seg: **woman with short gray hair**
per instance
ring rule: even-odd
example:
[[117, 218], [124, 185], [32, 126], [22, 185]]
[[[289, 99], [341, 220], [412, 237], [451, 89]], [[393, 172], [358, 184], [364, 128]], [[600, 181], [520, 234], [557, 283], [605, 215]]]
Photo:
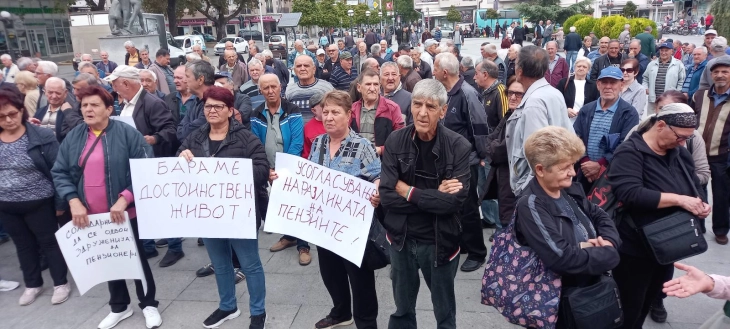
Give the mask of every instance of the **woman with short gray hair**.
[[580, 57], [577, 58], [574, 64], [574, 74], [568, 77], [561, 79], [556, 88], [563, 94], [568, 110], [568, 115], [572, 123], [575, 122], [579, 111], [584, 105], [596, 100], [599, 96], [595, 80], [588, 80], [587, 76], [591, 66], [590, 60], [586, 57]]

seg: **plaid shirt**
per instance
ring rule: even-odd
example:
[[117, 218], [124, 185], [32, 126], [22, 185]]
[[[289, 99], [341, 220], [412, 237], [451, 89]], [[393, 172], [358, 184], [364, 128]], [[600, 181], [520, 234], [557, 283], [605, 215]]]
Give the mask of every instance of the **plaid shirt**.
[[[350, 129], [349, 134], [342, 143], [333, 160], [329, 157], [330, 151], [329, 147], [330, 139], [328, 134], [319, 135], [313, 142], [309, 160], [320, 164], [328, 168], [335, 170], [372, 182], [380, 178], [381, 168], [381, 162], [372, 143], [366, 139], [360, 136]], [[322, 150], [324, 153], [322, 164], [319, 160]]]
[[589, 136], [587, 146], [587, 155], [591, 161], [597, 161], [604, 157], [604, 151], [600, 145], [601, 139], [608, 134], [611, 126], [614, 115], [617, 110], [619, 101], [617, 101], [605, 111], [601, 107], [601, 99], [599, 98], [596, 102], [596, 107], [594, 117], [591, 123]]

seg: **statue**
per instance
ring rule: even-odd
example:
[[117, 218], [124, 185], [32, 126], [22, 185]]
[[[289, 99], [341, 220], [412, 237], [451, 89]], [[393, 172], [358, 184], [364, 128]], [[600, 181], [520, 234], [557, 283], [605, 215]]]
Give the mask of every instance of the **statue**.
[[[146, 30], [144, 26], [144, 21], [142, 17], [142, 0], [110, 0], [109, 19], [109, 25], [112, 35], [118, 36], [121, 35], [138, 35], [145, 34]], [[139, 25], [139, 29], [135, 29], [135, 22]]]

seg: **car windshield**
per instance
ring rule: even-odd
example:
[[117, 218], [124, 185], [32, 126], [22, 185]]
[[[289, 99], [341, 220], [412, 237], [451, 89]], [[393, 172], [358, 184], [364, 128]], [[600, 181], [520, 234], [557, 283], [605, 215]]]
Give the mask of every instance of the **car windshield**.
[[271, 36], [270, 38], [270, 42], [281, 42], [282, 40], [283, 39], [279, 36]]
[[233, 38], [224, 38], [220, 40], [219, 43], [233, 42], [236, 40]]

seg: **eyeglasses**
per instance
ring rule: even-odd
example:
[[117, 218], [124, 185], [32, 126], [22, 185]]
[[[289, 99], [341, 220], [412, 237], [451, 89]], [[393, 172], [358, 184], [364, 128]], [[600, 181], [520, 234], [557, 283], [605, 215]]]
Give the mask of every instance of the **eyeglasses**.
[[694, 135], [686, 136], [682, 136], [676, 133], [677, 132], [673, 130], [671, 126], [667, 125], [668, 128], [674, 133], [676, 137], [676, 141], [679, 142], [692, 140], [694, 137]]
[[520, 99], [523, 98], [524, 94], [525, 93], [512, 91], [507, 91], [507, 97], [510, 98], [513, 96], [516, 98]]
[[226, 107], [226, 105], [224, 104], [205, 104], [204, 106], [204, 110], [208, 112], [219, 112], [223, 111]]
[[628, 73], [634, 73], [634, 68], [620, 68], [621, 72]]
[[15, 111], [15, 112], [5, 115], [0, 115], [0, 121], [4, 121], [8, 118], [12, 119], [16, 119], [20, 113], [19, 111]]

